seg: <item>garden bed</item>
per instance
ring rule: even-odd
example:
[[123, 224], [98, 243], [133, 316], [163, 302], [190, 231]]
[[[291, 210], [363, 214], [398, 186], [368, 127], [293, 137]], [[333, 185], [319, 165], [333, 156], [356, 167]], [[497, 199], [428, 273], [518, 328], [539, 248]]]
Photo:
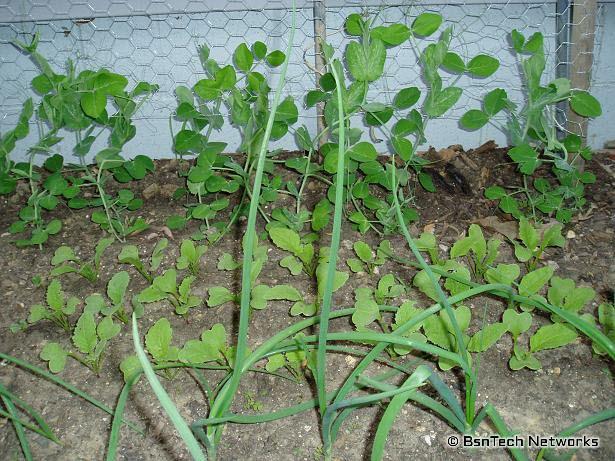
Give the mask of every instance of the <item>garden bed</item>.
[[[478, 406], [491, 401], [511, 429], [519, 428], [525, 434], [554, 435], [568, 425], [613, 404], [615, 397], [612, 362], [592, 354], [591, 343], [582, 338], [564, 347], [539, 353], [543, 369], [511, 371], [508, 365], [513, 342], [507, 336], [480, 356]], [[89, 222], [87, 210], [57, 209], [55, 214], [63, 220], [63, 229], [42, 248], [16, 248], [7, 232], [0, 237], [0, 252], [4, 276], [0, 284], [3, 301], [0, 326], [2, 352], [44, 367], [38, 355], [49, 340], [69, 344], [56, 325], [40, 322], [23, 332], [11, 333], [9, 325], [27, 317], [31, 305], [42, 302], [54, 252], [59, 245], [68, 245], [87, 260], [105, 232]], [[483, 197], [485, 185], [509, 184], [514, 165], [508, 165], [504, 150], [478, 150], [460, 154], [479, 167], [464, 186], [443, 164], [432, 171], [439, 192], [431, 193], [416, 188], [415, 206], [421, 218], [410, 229], [414, 237], [424, 231], [435, 233], [443, 253], [474, 223], [480, 224], [486, 236], [516, 228], [516, 223], [497, 210], [497, 204]], [[589, 205], [564, 229], [565, 248], [548, 248], [546, 258], [557, 275], [594, 288], [598, 297], [585, 311], [595, 313], [599, 300], [612, 301], [615, 271], [611, 256], [615, 241], [614, 153], [598, 153], [586, 166], [598, 179], [585, 190]], [[63, 443], [59, 446], [37, 435], [30, 436], [35, 459], [91, 460], [104, 459], [112, 417], [55, 385], [3, 362], [0, 367], [0, 382], [39, 411]], [[220, 460], [319, 460], [322, 447], [317, 411], [311, 410], [295, 416], [259, 425], [227, 425], [219, 452]], [[127, 240], [147, 256], [162, 237], [170, 240], [160, 266], [162, 270], [173, 266], [179, 255], [179, 244], [197, 230], [193, 220], [184, 230], [168, 230], [166, 217], [183, 212], [183, 202], [171, 199], [176, 188], [183, 186], [176, 161], [156, 161], [156, 171], [138, 183], [139, 191], [147, 197], [139, 213], [151, 227]], [[510, 459], [506, 451], [453, 449], [447, 446], [447, 437], [455, 431], [419, 406], [405, 405], [389, 435], [384, 459]], [[161, 460], [190, 459], [188, 454], [144, 378], [140, 380], [129, 397], [125, 418], [146, 429], [144, 437], [123, 426], [117, 458], [128, 460]], [[237, 413], [248, 414], [281, 409], [315, 397], [311, 381], [298, 375], [297, 382], [263, 373], [245, 374], [231, 410]], [[169, 302], [148, 303], [138, 325], [142, 335], [161, 317], [166, 317], [174, 329], [173, 345], [180, 346], [221, 322], [234, 344], [239, 310], [233, 303], [192, 308], [184, 318], [175, 315]], [[110, 406], [114, 407], [124, 382], [119, 363], [134, 352], [129, 328], [123, 328], [109, 348], [99, 377], [72, 359], [60, 376]], [[192, 293], [206, 299], [210, 287], [223, 286], [236, 293], [240, 284], [240, 270], [222, 271], [216, 267], [223, 252], [239, 258], [245, 222], [242, 218], [222, 240], [206, 250]], [[343, 424], [334, 446], [334, 460], [367, 460], [376, 425], [384, 407], [376, 406], [358, 410]], [[107, 280], [120, 269], [130, 273], [129, 293], [137, 294], [149, 284], [131, 267], [117, 263], [122, 244], [115, 242], [104, 252], [99, 279], [93, 285], [73, 273], [61, 277], [64, 293], [82, 300], [93, 293], [105, 293]], [[392, 272], [407, 289], [395, 305], [410, 298], [427, 307], [431, 302], [410, 283], [417, 270], [389, 260], [373, 275], [351, 272], [348, 282], [334, 294], [333, 310], [354, 305], [354, 288], [376, 285], [378, 277]], [[181, 371], [172, 379], [161, 380], [179, 410], [188, 422], [208, 416], [208, 409], [199, 380], [192, 371]], [[251, 349], [299, 319], [289, 316], [290, 301], [269, 301], [266, 309], [252, 311], [249, 341]], [[286, 254], [266, 240], [269, 257], [258, 280], [269, 285], [290, 284], [303, 294], [314, 294], [314, 281], [305, 275], [293, 276], [278, 263]], [[576, 459], [613, 460], [615, 424], [611, 421], [588, 428], [581, 433], [601, 437], [599, 449], [577, 451]], [[360, 239], [376, 249], [382, 238], [372, 232], [362, 236], [345, 222], [337, 268], [348, 271], [346, 260], [354, 255], [353, 244]], [[346, 352], [328, 356], [328, 389], [337, 388], [359, 360]], [[470, 299], [469, 307], [479, 320], [485, 312], [487, 322], [498, 321], [507, 304], [489, 296]], [[20, 448], [11, 423], [0, 418], [0, 451], [7, 460], [19, 456]], [[18, 193], [1, 203], [0, 229], [7, 229], [25, 198]], [[386, 236], [397, 256], [412, 257], [403, 238], [399, 235]], [[309, 208], [323, 196], [320, 183], [308, 183], [305, 200]], [[441, 376], [457, 394], [464, 380], [460, 372]], [[331, 321], [332, 332], [353, 329], [347, 318]], [[504, 244], [498, 262], [513, 262], [512, 250]], [[208, 372], [212, 382], [224, 376], [217, 372]], [[492, 431], [485, 422], [479, 429], [481, 435]], [[37, 288], [31, 280], [39, 275], [44, 280]], [[322, 245], [331, 237], [324, 231]], [[414, 362], [429, 357], [416, 356]]]

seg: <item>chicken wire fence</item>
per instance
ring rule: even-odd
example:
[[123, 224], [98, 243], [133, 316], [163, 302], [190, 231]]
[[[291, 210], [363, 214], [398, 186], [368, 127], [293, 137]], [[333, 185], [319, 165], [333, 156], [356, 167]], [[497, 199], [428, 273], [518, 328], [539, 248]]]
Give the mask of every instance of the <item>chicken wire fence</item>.
[[[56, 69], [64, 69], [68, 58], [76, 62], [77, 70], [104, 67], [125, 75], [133, 82], [146, 81], [159, 84], [160, 90], [142, 108], [136, 117], [137, 135], [127, 146], [127, 154], [145, 153], [155, 157], [171, 156], [171, 120], [176, 101], [174, 90], [179, 85], [191, 86], [204, 76], [197, 50], [197, 45], [206, 44], [211, 48], [211, 57], [222, 63], [229, 63], [236, 47], [243, 42], [250, 44], [259, 39], [271, 49], [285, 49], [291, 21], [290, 1], [243, 0], [239, 1], [131, 0], [104, 1], [92, 0], [0, 0], [0, 132], [10, 128], [15, 122], [24, 100], [32, 95], [30, 82], [38, 73], [34, 63], [11, 44], [15, 40], [29, 42], [37, 30], [40, 36], [39, 50]], [[479, 0], [449, 1], [445, 4], [437, 1], [409, 2], [405, 0], [327, 0], [319, 2], [297, 0], [296, 31], [284, 92], [292, 96], [300, 108], [307, 91], [316, 87], [317, 75], [314, 47], [315, 11], [323, 11], [321, 19], [326, 25], [326, 41], [341, 53], [348, 40], [343, 31], [344, 20], [351, 13], [372, 12], [385, 24], [400, 22], [410, 25], [414, 17], [425, 11], [438, 12], [455, 31], [451, 48], [465, 58], [481, 52], [495, 55], [501, 62], [500, 69], [491, 77], [484, 79], [460, 78], [456, 85], [464, 88], [464, 95], [452, 111], [429, 126], [426, 135], [429, 142], [437, 147], [460, 143], [472, 147], [488, 139], [506, 143], [501, 134], [488, 127], [473, 133], [458, 130], [457, 120], [467, 109], [479, 107], [481, 96], [491, 89], [499, 87], [506, 89], [513, 100], [521, 100], [522, 85], [516, 60], [509, 48], [508, 35], [515, 27], [527, 36], [538, 31], [544, 34], [548, 59], [547, 72], [552, 78], [570, 75], [574, 58], [571, 53], [574, 27], [595, 18], [577, 13], [593, 0], [568, 1], [544, 0], [540, 2], [493, 0], [490, 4]], [[416, 50], [409, 41], [388, 51], [385, 77], [370, 90], [370, 99], [388, 103], [399, 89], [416, 84], [420, 79]], [[214, 138], [228, 142], [231, 150], [240, 143], [239, 133], [227, 124]], [[302, 108], [299, 123], [304, 124], [314, 134], [316, 130], [316, 110]], [[265, 69], [273, 88], [278, 75], [276, 69]], [[287, 136], [277, 147], [291, 149], [296, 146]], [[566, 114], [561, 110], [560, 121], [564, 127]], [[599, 24], [603, 6], [599, 5], [597, 18]]]

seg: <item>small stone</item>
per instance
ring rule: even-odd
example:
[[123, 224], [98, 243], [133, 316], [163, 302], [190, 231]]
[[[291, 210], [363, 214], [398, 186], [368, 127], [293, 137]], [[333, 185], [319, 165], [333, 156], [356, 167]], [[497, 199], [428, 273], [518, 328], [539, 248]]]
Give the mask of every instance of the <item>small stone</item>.
[[160, 195], [163, 197], [168, 198], [174, 197], [173, 196], [178, 187], [174, 184], [165, 184], [161, 187], [160, 191]]
[[352, 366], [356, 363], [357, 359], [349, 355], [348, 354], [345, 358], [345, 362], [350, 366]]
[[560, 375], [561, 371], [562, 370], [558, 367], [554, 367], [553, 370], [553, 374], [558, 375]]
[[160, 186], [155, 183], [148, 186], [143, 190], [142, 194], [144, 198], [148, 200], [159, 194], [160, 190]]
[[576, 233], [572, 230], [568, 230], [567, 235], [566, 233], [566, 238], [571, 239], [577, 238], [576, 237]]

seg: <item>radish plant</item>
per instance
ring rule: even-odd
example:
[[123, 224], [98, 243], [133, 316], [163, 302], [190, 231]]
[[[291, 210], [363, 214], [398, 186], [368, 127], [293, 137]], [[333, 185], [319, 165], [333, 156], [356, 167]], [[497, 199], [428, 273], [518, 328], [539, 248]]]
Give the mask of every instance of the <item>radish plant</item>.
[[97, 243], [92, 260], [82, 262], [71, 247], [63, 245], [57, 248], [51, 261], [51, 265], [54, 266], [50, 273], [52, 277], [70, 273], [75, 273], [83, 277], [90, 282], [94, 282], [98, 279], [99, 275], [102, 255], [105, 251], [115, 240], [111, 238], [103, 238]]

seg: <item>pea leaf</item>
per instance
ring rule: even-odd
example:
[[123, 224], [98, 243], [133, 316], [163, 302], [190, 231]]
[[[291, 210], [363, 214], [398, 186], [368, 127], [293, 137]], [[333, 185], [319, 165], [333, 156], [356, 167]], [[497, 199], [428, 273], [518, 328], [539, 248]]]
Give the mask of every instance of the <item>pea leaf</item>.
[[379, 26], [372, 29], [371, 34], [372, 38], [376, 38], [381, 40], [388, 46], [396, 46], [400, 45], [410, 37], [411, 33], [409, 28], [403, 24], [396, 23], [388, 26]]
[[238, 45], [234, 52], [234, 61], [237, 68], [247, 73], [251, 68], [253, 64], [253, 58], [254, 58], [252, 53], [245, 43], [240, 43], [242, 44]]
[[413, 106], [417, 102], [420, 97], [420, 90], [416, 87], [409, 87], [401, 89], [395, 96], [393, 102], [394, 107], [399, 110], [407, 109]]
[[471, 130], [475, 130], [483, 127], [489, 121], [489, 117], [484, 111], [474, 109], [470, 110], [463, 115], [460, 120], [461, 127]]
[[494, 89], [485, 95], [483, 106], [485, 113], [491, 116], [495, 115], [505, 108], [508, 102], [508, 99], [506, 91], [502, 89]]
[[439, 92], [430, 94], [426, 100], [424, 109], [427, 114], [433, 117], [439, 117], [449, 110], [459, 99], [462, 93], [462, 89], [457, 87], [448, 87]]
[[266, 44], [260, 41], [256, 41], [252, 46], [252, 51], [255, 58], [259, 60], [263, 59], [266, 55], [267, 53], [267, 48]]
[[447, 52], [444, 57], [444, 59], [442, 63], [442, 67], [449, 71], [453, 73], [462, 73], [466, 71], [466, 66], [461, 57], [457, 53], [451, 52]]
[[373, 39], [367, 48], [358, 42], [354, 41], [347, 46], [346, 53], [346, 58], [349, 70], [353, 77], [358, 81], [374, 81], [381, 77], [384, 69], [384, 65], [386, 58], [386, 49], [382, 40], [377, 39]]
[[442, 16], [438, 14], [432, 13], [422, 13], [415, 19], [412, 25], [411, 29], [414, 34], [422, 36], [429, 36], [433, 34], [440, 26], [442, 22]]
[[588, 93], [589, 92], [575, 90], [572, 94], [570, 101], [571, 108], [578, 114], [584, 117], [599, 117], [602, 113], [601, 106], [597, 99]]
[[99, 91], [88, 91], [83, 94], [80, 101], [82, 108], [86, 115], [93, 118], [97, 118], [102, 115], [105, 110], [107, 102], [106, 96], [103, 92]]
[[478, 77], [487, 77], [491, 75], [499, 68], [500, 62], [495, 58], [484, 54], [480, 54], [471, 59], [467, 66], [468, 71], [472, 74]]
[[541, 163], [538, 159], [538, 154], [529, 144], [524, 144], [511, 148], [508, 152], [509, 156], [519, 165], [519, 170], [524, 174], [531, 175]]
[[362, 16], [356, 13], [352, 13], [346, 18], [345, 25], [346, 32], [350, 35], [354, 36], [358, 36], [362, 35], [363, 31], [364, 23]]
[[349, 157], [353, 160], [360, 162], [366, 162], [374, 160], [377, 158], [377, 152], [374, 146], [369, 142], [359, 142], [350, 148], [348, 152]]
[[286, 57], [284, 53], [282, 51], [276, 50], [266, 55], [266, 60], [269, 64], [269, 65], [273, 67], [277, 67], [281, 65], [284, 61]]

